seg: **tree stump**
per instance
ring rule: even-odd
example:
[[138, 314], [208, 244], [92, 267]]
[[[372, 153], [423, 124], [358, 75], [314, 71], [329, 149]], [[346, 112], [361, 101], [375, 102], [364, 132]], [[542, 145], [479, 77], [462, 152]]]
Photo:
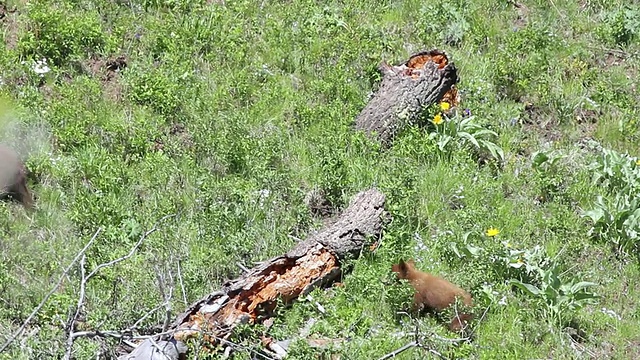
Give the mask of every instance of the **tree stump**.
[[348, 208], [339, 216], [330, 220], [325, 227], [311, 235], [284, 255], [273, 258], [250, 270], [239, 278], [224, 283], [221, 290], [208, 295], [192, 304], [185, 312], [179, 315], [169, 328], [175, 331], [173, 336], [175, 340], [182, 341], [201, 334], [203, 341], [212, 348], [230, 335], [236, 325], [246, 323], [260, 323], [273, 315], [279, 298], [286, 304], [307, 294], [314, 288], [332, 283], [341, 273], [340, 262], [349, 254], [357, 256], [372, 238], [378, 238], [390, 215], [384, 210], [385, 195], [374, 188], [359, 193], [353, 198]]
[[425, 109], [434, 104], [442, 101], [446, 94], [450, 97], [456, 97], [455, 85], [458, 80], [457, 71], [455, 65], [449, 61], [445, 53], [438, 50], [418, 52], [411, 56], [404, 64], [393, 66], [383, 62], [379, 67], [383, 77], [380, 87], [356, 119], [355, 126], [356, 130], [361, 130], [385, 144], [390, 144], [397, 133], [406, 126], [416, 123]]

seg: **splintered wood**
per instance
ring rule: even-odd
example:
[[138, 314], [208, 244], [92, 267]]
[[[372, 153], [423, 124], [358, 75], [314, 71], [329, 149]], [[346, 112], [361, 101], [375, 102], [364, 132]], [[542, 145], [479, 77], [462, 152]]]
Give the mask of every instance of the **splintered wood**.
[[396, 134], [409, 125], [417, 123], [424, 110], [430, 106], [444, 100], [448, 102], [453, 106], [457, 105], [458, 98], [455, 86], [458, 80], [457, 71], [444, 52], [437, 50], [419, 52], [411, 56], [405, 63], [395, 66], [383, 62], [379, 67], [383, 77], [380, 87], [355, 120], [355, 128], [362, 131], [388, 145], [391, 143]]
[[436, 64], [438, 69], [443, 69], [448, 64], [448, 60], [444, 53], [432, 52], [426, 52], [413, 55], [407, 62], [398, 66], [389, 65], [385, 62], [381, 63], [381, 68], [385, 71], [389, 71], [393, 74], [401, 74], [415, 79], [422, 75], [427, 63], [432, 62]]
[[199, 311], [192, 315], [190, 320], [183, 324], [180, 328], [185, 330], [178, 331], [174, 337], [179, 340], [183, 340], [197, 333], [209, 334], [212, 341], [216, 336], [217, 329], [221, 329], [241, 323], [253, 323], [272, 316], [279, 298], [286, 304], [297, 298], [301, 293], [309, 291], [320, 279], [330, 281], [336, 276], [339, 266], [337, 258], [324, 248], [320, 248], [298, 259], [282, 258], [272, 264], [265, 270], [249, 276], [244, 279], [245, 286], [242, 287], [242, 291], [221, 297], [221, 301], [208, 306], [202, 306]]

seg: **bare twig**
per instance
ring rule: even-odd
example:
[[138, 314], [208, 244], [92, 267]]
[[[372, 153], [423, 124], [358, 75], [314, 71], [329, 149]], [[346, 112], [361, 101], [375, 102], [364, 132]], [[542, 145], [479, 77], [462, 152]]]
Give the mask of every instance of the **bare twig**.
[[177, 270], [178, 280], [179, 280], [182, 293], [183, 301], [185, 305], [188, 305], [184, 284], [181, 271], [181, 267], [180, 263], [181, 261], [180, 257], [177, 261]]
[[[127, 330], [121, 331], [115, 331], [109, 330], [103, 331], [97, 330], [95, 331], [81, 331], [72, 333], [71, 335], [73, 338], [86, 337], [90, 338], [95, 337], [104, 337], [102, 338], [110, 337], [114, 338], [119, 339], [126, 337], [124, 334], [128, 331]], [[135, 336], [130, 338], [135, 339]]]
[[295, 236], [288, 234], [287, 236], [291, 239], [297, 242], [302, 242], [303, 240]]
[[137, 329], [140, 324], [148, 317], [160, 309], [164, 307], [165, 307], [165, 303], [162, 303], [152, 309], [145, 314], [140, 318], [131, 326], [125, 330], [131, 332], [135, 329]]
[[151, 335], [143, 335], [133, 336], [130, 329], [126, 329], [124, 330], [108, 330], [82, 331], [73, 333], [72, 335], [74, 339], [80, 337], [86, 337], [90, 338], [95, 337], [101, 337], [103, 338], [110, 337], [118, 339], [123, 339], [125, 338], [133, 340], [145, 340], [149, 338], [159, 338], [166, 335], [172, 335], [179, 330], [171, 330], [164, 332], [158, 333]]
[[84, 303], [86, 287], [85, 275], [86, 273], [85, 265], [86, 261], [86, 257], [84, 253], [80, 261], [81, 280], [80, 287], [80, 292], [75, 313], [72, 318], [69, 319], [68, 323], [68, 327], [69, 335], [67, 339], [66, 345], [66, 349], [64, 359], [67, 360], [71, 359], [71, 356], [73, 347], [74, 339], [72, 335], [74, 331], [75, 323], [77, 320]]
[[32, 312], [16, 332], [14, 332], [0, 348], [0, 353], [4, 352], [7, 348], [24, 330], [30, 322], [35, 316], [42, 308], [51, 296], [55, 293], [62, 283], [64, 279], [68, 274], [71, 269], [78, 260], [83, 256], [86, 251], [92, 244], [102, 230], [102, 228], [98, 228], [98, 229], [90, 240], [80, 252], [76, 256], [68, 266], [63, 272], [55, 286], [51, 290], [43, 299], [40, 303]]
[[106, 267], [108, 267], [129, 259], [134, 255], [137, 250], [142, 244], [147, 237], [158, 230], [158, 224], [162, 222], [171, 217], [177, 216], [175, 214], [169, 214], [160, 219], [153, 227], [142, 235], [136, 244], [132, 247], [127, 255], [121, 257], [105, 263], [99, 265], [87, 276], [87, 280], [93, 277], [97, 272]]
[[452, 343], [457, 343], [466, 342], [470, 340], [472, 338], [467, 337], [453, 338], [447, 338], [440, 336], [435, 333], [433, 333], [429, 336], [435, 338], [443, 342]]
[[[482, 322], [485, 317], [487, 313], [490, 308], [491, 305], [489, 305], [484, 311], [481, 317], [479, 318], [478, 323]], [[477, 329], [477, 325], [470, 333], [468, 337], [471, 338]]]
[[173, 295], [173, 287], [169, 287], [169, 293], [167, 297], [164, 302], [165, 310], [165, 320], [162, 329], [163, 332], [166, 331], [171, 323], [171, 299]]
[[247, 273], [251, 271], [241, 263], [240, 262], [236, 262], [236, 265], [245, 273]]
[[168, 288], [168, 295], [166, 289], [167, 285], [164, 277], [156, 265], [154, 265], [156, 272], [157, 279], [158, 283], [158, 287], [163, 300], [162, 306], [166, 307], [165, 308], [165, 320], [163, 324], [162, 331], [166, 331], [168, 328], [171, 321], [171, 301], [173, 294], [173, 290], [174, 290], [172, 277], [169, 271], [170, 285]]
[[[143, 242], [149, 235], [158, 230], [158, 225], [162, 222], [171, 217], [175, 216], [175, 214], [171, 214], [163, 217], [148, 231], [143, 234], [133, 247], [132, 247], [127, 255], [121, 257], [99, 265], [94, 268], [89, 274], [86, 274], [85, 263], [86, 258], [83, 252], [80, 264], [81, 275], [80, 286], [80, 292], [75, 313], [68, 323], [69, 333], [66, 344], [65, 360], [70, 360], [74, 342], [74, 340], [78, 337], [74, 331], [75, 323], [77, 320], [81, 310], [84, 305], [86, 288], [88, 282], [102, 269], [116, 264], [132, 257]], [[166, 297], [163, 306], [167, 306], [167, 301]]]
[[379, 358], [378, 360], [385, 360], [390, 358], [395, 357], [401, 353], [411, 348], [419, 346], [418, 342], [417, 341], [413, 341]]

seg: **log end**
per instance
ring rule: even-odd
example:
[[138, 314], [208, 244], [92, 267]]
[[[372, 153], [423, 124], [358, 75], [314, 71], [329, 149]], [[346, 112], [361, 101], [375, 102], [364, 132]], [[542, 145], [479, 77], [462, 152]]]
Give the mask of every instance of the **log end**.
[[445, 52], [437, 49], [433, 49], [416, 53], [410, 56], [406, 62], [395, 66], [382, 61], [378, 68], [384, 77], [396, 77], [417, 79], [421, 77], [431, 76], [431, 72], [427, 71], [429, 67], [435, 65], [436, 69], [442, 71], [440, 76], [450, 79], [452, 85], [459, 81], [455, 64], [451, 62]]
[[379, 88], [355, 120], [355, 130], [364, 132], [370, 137], [380, 141], [387, 146], [391, 144], [396, 134], [409, 124], [414, 123], [426, 108], [445, 99], [452, 106], [457, 105], [457, 92], [454, 85], [459, 81], [457, 69], [444, 51], [436, 49], [416, 53], [410, 56], [408, 60], [399, 65], [390, 65], [384, 62], [380, 64], [379, 69], [384, 76]]

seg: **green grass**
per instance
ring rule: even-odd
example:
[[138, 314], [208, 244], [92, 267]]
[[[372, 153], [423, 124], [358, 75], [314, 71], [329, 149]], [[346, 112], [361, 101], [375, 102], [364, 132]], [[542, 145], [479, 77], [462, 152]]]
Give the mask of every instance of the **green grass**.
[[[321, 188], [335, 207], [343, 209], [354, 194], [375, 185], [384, 192], [394, 220], [387, 228], [380, 248], [346, 264], [354, 269], [343, 278], [344, 286], [310, 294], [326, 311], [305, 299], [281, 311], [271, 328], [241, 328], [233, 339], [241, 345], [238, 358], [249, 358], [260, 349], [258, 335], [263, 331], [280, 341], [295, 336], [309, 319], [316, 319], [310, 336], [344, 340], [339, 347], [317, 350], [298, 340], [290, 349], [291, 358], [375, 359], [413, 340], [411, 333], [418, 328], [426, 346], [450, 358], [490, 359], [589, 358], [632, 359], [638, 357], [640, 278], [633, 218], [637, 204], [627, 203], [619, 210], [629, 221], [619, 227], [603, 218], [596, 224], [582, 213], [595, 208], [598, 195], [609, 201], [639, 194], [640, 186], [626, 183], [608, 188], [593, 183], [593, 165], [603, 154], [588, 141], [632, 157], [621, 164], [631, 173], [639, 152], [637, 73], [640, 63], [640, 7], [619, 0], [579, 2], [523, 1], [520, 10], [507, 1], [464, 0], [436, 3], [415, 1], [289, 2], [156, 0], [27, 2], [10, 0], [2, 22], [3, 44], [0, 48], [0, 95], [7, 99], [1, 113], [0, 135], [27, 155], [29, 185], [37, 196], [38, 211], [30, 215], [13, 203], [0, 203], [0, 341], [17, 329], [99, 227], [103, 230], [87, 253], [87, 269], [125, 255], [143, 233], [165, 215], [176, 214], [149, 237], [131, 259], [105, 269], [88, 284], [83, 328], [113, 330], [126, 328], [164, 301], [160, 285], [173, 288], [170, 305], [174, 314], [242, 272], [236, 263], [248, 265], [285, 252], [321, 223], [304, 204], [305, 193]], [[350, 127], [381, 79], [376, 67], [380, 61], [400, 62], [416, 51], [433, 48], [445, 50], [459, 69], [462, 107], [470, 109], [478, 124], [499, 134], [492, 140], [504, 150], [504, 164], [480, 161], [481, 152], [458, 138], [440, 152], [433, 126], [406, 128], [386, 150]], [[438, 273], [472, 291], [480, 319], [474, 322], [474, 342], [455, 344], [430, 336], [453, 337], [432, 317], [413, 319], [398, 313], [409, 308], [412, 297], [408, 285], [396, 282], [390, 266], [401, 258], [414, 258], [421, 269]], [[64, 352], [64, 324], [77, 301], [80, 273], [76, 266], [19, 339], [0, 358], [61, 358]], [[510, 286], [511, 279], [544, 286], [543, 272], [556, 266], [562, 283], [590, 281], [598, 298], [552, 315], [553, 299], [547, 295], [538, 297]], [[539, 245], [546, 263], [530, 271], [505, 265], [508, 247], [530, 251]], [[99, 351], [114, 351], [113, 339], [79, 339], [74, 348], [76, 359], [94, 358]], [[116, 74], [105, 69], [107, 62], [124, 55], [127, 66]], [[413, 348], [397, 358], [420, 359], [429, 357], [427, 349]], [[141, 331], [164, 321], [161, 310], [142, 322]], [[45, 57], [51, 71], [41, 75], [34, 72], [34, 61]], [[533, 160], [538, 151], [558, 160], [540, 165]], [[459, 249], [482, 249], [461, 259], [453, 250], [452, 242]], [[495, 238], [482, 235], [491, 226], [501, 230]], [[568, 326], [578, 331], [577, 345], [570, 339]]]

